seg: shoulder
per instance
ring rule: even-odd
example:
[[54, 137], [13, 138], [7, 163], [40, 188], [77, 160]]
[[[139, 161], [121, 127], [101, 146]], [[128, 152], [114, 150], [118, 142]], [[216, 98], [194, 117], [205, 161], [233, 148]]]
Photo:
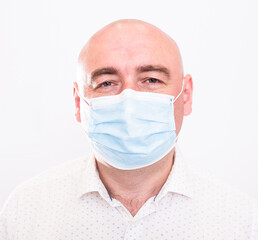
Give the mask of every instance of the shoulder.
[[36, 199], [44, 198], [48, 196], [50, 197], [57, 194], [62, 191], [65, 193], [64, 188], [68, 191], [76, 188], [79, 178], [87, 166], [89, 156], [84, 156], [54, 167], [45, 171], [34, 177], [22, 183], [15, 188], [11, 194], [6, 202], [5, 206], [3, 207], [2, 211], [6, 211], [11, 208], [12, 208], [19, 203], [24, 202], [32, 202], [32, 198], [36, 203]]
[[[237, 188], [230, 185], [230, 184], [206, 170], [198, 166], [191, 164], [187, 160], [187, 166], [190, 173], [193, 189], [193, 196], [192, 201], [194, 208], [194, 212], [204, 227], [205, 224], [212, 229], [209, 230], [229, 236], [233, 235], [242, 240], [241, 235], [245, 240], [245, 236], [257, 236], [258, 232], [258, 208], [256, 200]], [[253, 237], [249, 239], [257, 239]]]
[[64, 213], [63, 209], [64, 205], [70, 206], [69, 204], [75, 202], [77, 191], [81, 176], [88, 164], [89, 157], [82, 157], [50, 169], [34, 177], [19, 185], [12, 193], [9, 197], [0, 213], [0, 239], [9, 239], [9, 234], [11, 239], [16, 239], [16, 235], [19, 231], [28, 232], [32, 231], [31, 225], [36, 222], [47, 222]]
[[190, 170], [194, 186], [195, 193], [197, 198], [201, 198], [205, 200], [219, 201], [223, 201], [224, 204], [236, 205], [248, 204], [252, 204], [256, 202], [256, 200], [250, 196], [234, 186], [230, 184], [223, 179], [216, 176], [212, 173], [198, 166], [191, 165]]
[[[248, 231], [252, 231], [251, 229], [256, 225], [257, 225], [256, 221], [258, 220], [258, 212], [257, 201], [253, 198], [237, 188], [232, 186], [228, 183], [222, 179], [214, 175], [208, 171], [196, 166], [191, 166], [191, 173], [194, 189], [194, 193], [195, 199], [197, 203], [196, 206], [200, 211], [204, 211], [208, 217], [212, 220], [216, 219], [220, 221], [222, 225], [232, 228], [234, 225], [234, 229], [241, 229], [245, 228], [247, 232]], [[255, 227], [255, 228], [257, 232], [257, 227]]]
[[201, 202], [203, 202], [207, 204], [211, 203], [215, 204], [218, 203], [218, 204], [223, 202], [223, 206], [231, 205], [232, 206], [238, 205], [239, 207], [244, 206], [251, 205], [257, 201], [236, 187], [229, 183], [225, 181], [225, 180], [199, 165], [190, 158], [182, 154], [179, 149], [178, 154], [179, 158], [183, 163], [185, 171], [188, 176], [190, 180], [191, 186], [194, 196], [194, 198]]

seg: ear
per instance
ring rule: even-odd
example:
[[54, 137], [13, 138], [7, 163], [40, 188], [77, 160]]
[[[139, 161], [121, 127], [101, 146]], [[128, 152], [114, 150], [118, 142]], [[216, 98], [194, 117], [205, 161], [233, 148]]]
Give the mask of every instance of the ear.
[[81, 122], [80, 109], [80, 98], [78, 94], [78, 90], [79, 91], [77, 82], [74, 82], [73, 87], [73, 94], [75, 102], [75, 117], [78, 122]]
[[193, 87], [192, 78], [190, 74], [187, 74], [184, 78], [184, 109], [184, 116], [185, 116], [189, 115], [192, 111], [192, 99]]

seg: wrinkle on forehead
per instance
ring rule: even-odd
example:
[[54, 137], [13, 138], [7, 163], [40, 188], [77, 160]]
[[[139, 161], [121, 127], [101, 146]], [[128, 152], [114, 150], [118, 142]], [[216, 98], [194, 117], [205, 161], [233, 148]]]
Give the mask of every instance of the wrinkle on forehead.
[[[106, 45], [104, 46], [123, 47], [123, 48], [128, 47], [129, 49], [131, 43], [135, 40], [139, 39], [143, 39], [147, 42], [152, 42], [161, 47], [166, 49], [166, 50], [174, 59], [173, 63], [175, 64], [179, 74], [183, 76], [183, 68], [182, 61], [179, 49], [175, 41], [169, 36], [158, 28], [151, 24], [147, 23], [143, 21], [132, 19], [125, 19], [116, 21], [104, 27], [94, 34], [85, 45], [81, 51], [79, 55], [78, 62], [84, 70], [87, 77], [89, 73], [88, 68], [89, 63], [93, 61], [92, 54], [95, 51], [101, 46]], [[125, 42], [128, 43], [128, 46], [123, 45], [121, 46], [119, 45]]]

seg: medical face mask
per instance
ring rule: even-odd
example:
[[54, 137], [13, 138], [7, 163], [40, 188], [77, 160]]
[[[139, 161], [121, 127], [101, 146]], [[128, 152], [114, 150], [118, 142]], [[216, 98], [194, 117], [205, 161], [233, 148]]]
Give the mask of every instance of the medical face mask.
[[88, 99], [81, 97], [84, 101], [81, 101], [81, 112], [82, 124], [87, 133], [92, 145], [95, 156], [97, 160], [102, 160], [107, 163], [116, 168], [126, 170], [132, 170], [148, 166], [158, 161], [170, 152], [175, 145], [177, 137], [175, 131], [176, 129], [174, 117], [174, 103], [182, 92], [183, 87], [176, 98], [170, 95], [148, 92], [141, 92], [130, 89], [126, 89], [119, 95], [106, 96]]

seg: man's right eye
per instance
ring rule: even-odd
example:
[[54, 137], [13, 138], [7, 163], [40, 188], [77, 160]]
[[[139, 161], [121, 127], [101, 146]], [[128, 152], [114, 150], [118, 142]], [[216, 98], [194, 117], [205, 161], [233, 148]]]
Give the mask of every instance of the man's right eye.
[[107, 87], [112, 85], [112, 82], [107, 81], [102, 83], [101, 82], [100, 87]]
[[120, 85], [118, 81], [114, 80], [109, 80], [111, 81], [101, 81], [97, 84], [95, 85], [97, 86], [93, 86], [93, 89], [99, 92], [103, 92], [107, 93], [108, 92], [117, 90], [117, 89]]

